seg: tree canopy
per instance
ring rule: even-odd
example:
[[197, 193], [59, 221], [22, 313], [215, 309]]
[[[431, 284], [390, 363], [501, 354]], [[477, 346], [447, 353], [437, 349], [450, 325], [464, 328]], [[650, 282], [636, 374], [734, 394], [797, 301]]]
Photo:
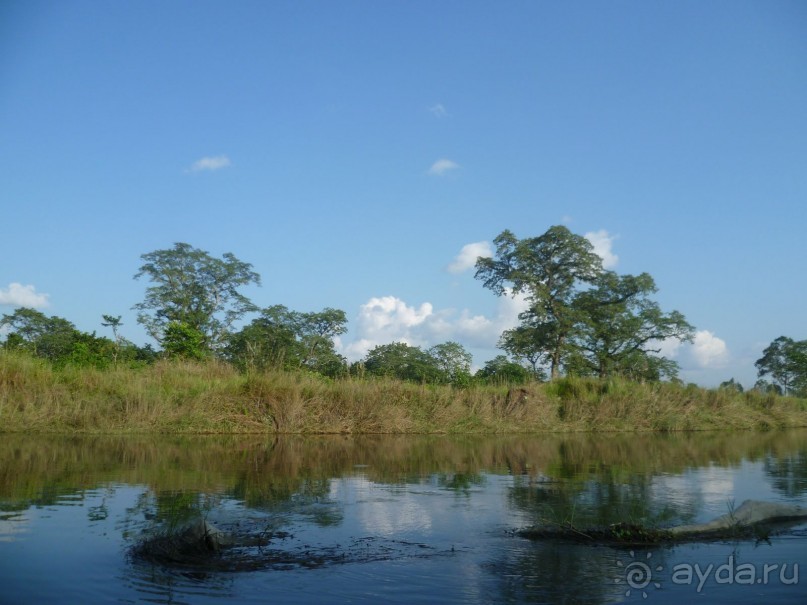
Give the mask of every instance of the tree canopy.
[[305, 368], [330, 376], [340, 375], [346, 371], [347, 362], [334, 348], [334, 338], [347, 332], [347, 315], [340, 309], [326, 308], [319, 312], [299, 312], [290, 310], [282, 304], [264, 308], [259, 316], [238, 332], [231, 335], [223, 352], [224, 356], [241, 368], [259, 370], [271, 367], [290, 369]]
[[135, 280], [145, 276], [152, 284], [146, 290], [145, 299], [133, 307], [138, 313], [137, 319], [155, 340], [162, 343], [168, 326], [174, 324], [173, 337], [178, 334], [176, 324], [184, 325], [188, 334], [202, 334], [201, 346], [208, 350], [216, 350], [222, 345], [234, 322], [257, 308], [239, 289], [250, 284], [260, 285], [260, 276], [252, 270], [252, 265], [238, 260], [232, 253], [225, 253], [221, 259], [212, 257], [208, 252], [193, 247], [186, 243], [176, 243], [173, 248], [154, 251], [140, 256], [144, 263], [135, 275]]
[[[784, 394], [795, 394], [807, 397], [807, 340], [797, 341], [789, 337], [781, 336], [772, 341], [764, 350], [762, 357], [756, 361], [755, 365], [758, 371], [758, 375], [761, 380], [768, 376], [772, 380], [772, 384]], [[756, 386], [763, 387], [765, 382], [761, 382]]]
[[524, 325], [529, 326], [531, 338], [535, 345], [534, 351], [543, 353], [549, 365], [551, 378], [559, 375], [564, 356], [568, 350], [569, 340], [578, 321], [572, 299], [581, 286], [593, 282], [603, 271], [601, 258], [594, 253], [592, 244], [584, 237], [573, 234], [565, 226], [554, 226], [541, 236], [519, 240], [507, 229], [494, 238], [495, 256], [491, 258], [480, 257], [477, 261], [475, 277], [483, 281], [484, 286], [500, 296], [524, 294], [529, 304], [528, 309], [520, 315]]
[[529, 307], [519, 315], [520, 324], [502, 334], [499, 346], [516, 358], [530, 365], [537, 377], [541, 365], [548, 365], [552, 379], [558, 377], [562, 369], [571, 374], [603, 377], [617, 374], [639, 380], [656, 380], [676, 376], [677, 363], [655, 355], [660, 352], [659, 343], [669, 339], [691, 341], [694, 329], [678, 311], [662, 312], [658, 304], [649, 297], [657, 291], [651, 275], [619, 275], [603, 268], [602, 261], [586, 238], [573, 234], [564, 226], [554, 226], [541, 236], [519, 240], [509, 231], [502, 232], [494, 241], [496, 249], [494, 258], [478, 258], [476, 277], [497, 295], [525, 295]]
[[656, 380], [675, 377], [677, 365], [652, 355], [660, 352], [659, 344], [666, 340], [692, 341], [694, 329], [678, 311], [663, 313], [657, 303], [649, 298], [657, 291], [653, 278], [645, 272], [638, 276], [626, 275], [620, 276], [608, 270], [597, 277], [592, 287], [577, 294], [572, 304], [578, 312], [579, 323], [571, 339], [575, 349], [573, 357], [577, 373], [604, 377], [617, 374], [637, 380]]

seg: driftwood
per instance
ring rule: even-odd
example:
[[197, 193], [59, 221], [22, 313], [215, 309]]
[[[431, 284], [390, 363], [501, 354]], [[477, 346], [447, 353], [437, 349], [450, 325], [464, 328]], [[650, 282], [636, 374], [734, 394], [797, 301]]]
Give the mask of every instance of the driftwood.
[[569, 524], [530, 527], [516, 532], [520, 536], [531, 539], [560, 539], [593, 544], [613, 544], [632, 546], [728, 539], [755, 538], [766, 537], [775, 526], [780, 528], [807, 520], [807, 508], [796, 505], [790, 505], [751, 500], [746, 500], [740, 507], [707, 523], [676, 526], [668, 528], [650, 528], [636, 524], [618, 523], [606, 527], [584, 528], [577, 528]]
[[707, 537], [713, 534], [723, 534], [727, 531], [738, 531], [747, 530], [759, 525], [772, 524], [780, 524], [799, 521], [807, 518], [807, 508], [796, 505], [791, 505], [752, 500], [746, 500], [740, 507], [707, 523], [672, 527], [668, 530], [676, 538], [690, 538]]

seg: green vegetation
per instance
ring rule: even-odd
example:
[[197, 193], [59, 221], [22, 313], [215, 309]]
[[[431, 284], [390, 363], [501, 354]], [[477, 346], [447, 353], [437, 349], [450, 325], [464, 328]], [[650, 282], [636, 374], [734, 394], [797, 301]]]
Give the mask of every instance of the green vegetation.
[[[763, 356], [756, 363], [760, 379], [756, 386], [762, 390], [774, 390], [779, 393], [796, 395], [802, 397], [807, 397], [807, 340], [797, 341], [781, 335], [771, 343], [763, 352]], [[772, 383], [764, 380], [764, 376], [770, 376]]]
[[[505, 350], [472, 375], [470, 354], [458, 342], [445, 342], [426, 349], [400, 342], [377, 345], [353, 365], [338, 352], [333, 340], [348, 331], [345, 311], [328, 307], [316, 312], [298, 312], [278, 304], [260, 310], [240, 290], [260, 283], [260, 276], [229, 252], [219, 259], [185, 243], [146, 254], [135, 278], [149, 278], [144, 300], [134, 306], [138, 320], [161, 348], [140, 347], [122, 337], [122, 317], [104, 313], [100, 325], [112, 330], [113, 339], [82, 332], [66, 319], [20, 307], [0, 320], [0, 431], [355, 432], [484, 432], [558, 430], [673, 430], [807, 425], [807, 341], [777, 338], [757, 363], [760, 380], [749, 392], [731, 378], [714, 391], [683, 386], [677, 379], [677, 363], [658, 355], [663, 340], [691, 341], [694, 329], [678, 311], [663, 312], [651, 297], [657, 289], [650, 275], [621, 275], [604, 270], [589, 241], [558, 225], [538, 237], [519, 240], [508, 230], [497, 236], [495, 257], [478, 259], [476, 276], [497, 295], [524, 295], [529, 305], [518, 326], [502, 334], [498, 345]], [[247, 324], [238, 324], [251, 313], [258, 314]]]
[[60, 368], [24, 353], [0, 350], [0, 427], [7, 432], [85, 432], [246, 433], [275, 432], [298, 433], [455, 433], [569, 431], [624, 431], [770, 428], [807, 425], [807, 400], [753, 390], [743, 393], [725, 389], [708, 390], [671, 383], [639, 383], [620, 378], [602, 379], [568, 377], [547, 383], [531, 383], [520, 388], [479, 384], [464, 386], [417, 384], [393, 378], [368, 376], [333, 379], [309, 372], [280, 370], [243, 373], [221, 361], [162, 360], [137, 368], [119, 366], [103, 369], [66, 365]]
[[539, 237], [520, 240], [507, 230], [495, 238], [496, 251], [495, 258], [478, 258], [476, 277], [497, 295], [525, 295], [530, 307], [520, 315], [521, 325], [503, 334], [499, 345], [516, 358], [528, 361], [534, 370], [540, 362], [548, 364], [551, 378], [555, 379], [564, 372], [568, 375], [606, 377], [619, 375], [634, 379], [655, 381], [677, 376], [677, 363], [655, 355], [664, 340], [691, 341], [694, 329], [679, 312], [663, 313], [650, 296], [657, 291], [653, 278], [647, 274], [621, 276], [603, 269], [601, 258], [594, 253], [592, 244], [582, 236], [573, 234], [564, 226], [555, 226]]

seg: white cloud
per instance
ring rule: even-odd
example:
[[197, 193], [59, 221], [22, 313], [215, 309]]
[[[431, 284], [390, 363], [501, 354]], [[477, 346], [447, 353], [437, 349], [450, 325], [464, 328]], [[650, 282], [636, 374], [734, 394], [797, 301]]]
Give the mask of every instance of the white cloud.
[[613, 243], [616, 237], [611, 235], [605, 230], [601, 230], [594, 232], [588, 232], [583, 236], [592, 244], [595, 253], [603, 259], [603, 267], [606, 269], [613, 269], [617, 265], [619, 258], [612, 250]]
[[231, 166], [231, 160], [225, 155], [218, 155], [220, 156], [204, 157], [193, 163], [188, 172], [215, 171]]
[[449, 159], [442, 158], [435, 161], [428, 171], [429, 174], [437, 176], [442, 176], [448, 172], [460, 168], [459, 164]]
[[442, 103], [438, 103], [428, 108], [429, 110], [435, 117], [440, 118], [450, 117], [450, 115]]
[[707, 329], [696, 332], [691, 348], [691, 354], [697, 364], [702, 368], [717, 368], [724, 367], [728, 361], [729, 354], [727, 346], [725, 342]]
[[466, 309], [459, 312], [451, 308], [435, 311], [431, 303], [424, 303], [417, 308], [407, 305], [403, 300], [390, 296], [381, 298], [373, 298], [361, 307], [357, 323], [358, 339], [344, 348], [345, 355], [357, 359], [362, 357], [369, 349], [377, 345], [393, 342], [403, 342], [417, 346], [429, 346], [450, 340], [460, 341], [465, 346], [493, 348], [503, 331], [518, 325], [518, 314], [527, 308], [527, 302], [523, 296], [501, 296], [495, 315], [491, 318], [481, 315], [475, 315]]
[[0, 288], [0, 305], [7, 305], [15, 307], [22, 307], [37, 308], [46, 307], [49, 303], [48, 298], [48, 294], [37, 293], [33, 285], [24, 285], [15, 282], [9, 284], [8, 288], [4, 289]]
[[452, 309], [435, 310], [431, 303], [425, 302], [418, 306], [411, 306], [401, 299], [394, 296], [374, 297], [360, 307], [359, 315], [355, 323], [357, 337], [351, 342], [335, 341], [335, 345], [340, 352], [352, 361], [360, 359], [374, 346], [396, 342], [402, 342], [415, 346], [429, 347], [450, 340], [457, 341], [468, 347], [494, 348], [502, 332], [517, 325], [519, 313], [527, 308], [526, 299], [520, 295], [515, 297], [503, 296], [499, 298], [499, 303], [494, 316], [475, 315], [466, 309], [459, 311]]
[[462, 247], [459, 253], [452, 262], [448, 265], [447, 270], [451, 273], [461, 273], [475, 266], [476, 262], [479, 257], [493, 257], [493, 251], [489, 242], [485, 241], [481, 241], [468, 244]]

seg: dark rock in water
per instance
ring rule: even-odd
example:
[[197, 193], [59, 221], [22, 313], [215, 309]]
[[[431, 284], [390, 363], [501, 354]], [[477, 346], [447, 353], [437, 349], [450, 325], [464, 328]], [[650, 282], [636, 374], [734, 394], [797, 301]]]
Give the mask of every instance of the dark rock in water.
[[224, 548], [235, 545], [233, 536], [217, 528], [205, 520], [199, 520], [178, 530], [159, 534], [140, 543], [132, 549], [132, 554], [141, 559], [163, 564], [184, 564], [197, 565], [217, 555]]
[[191, 547], [204, 547], [213, 552], [218, 552], [221, 548], [234, 545], [234, 540], [233, 536], [217, 528], [205, 520], [201, 520], [186, 527], [176, 536], [176, 540]]

